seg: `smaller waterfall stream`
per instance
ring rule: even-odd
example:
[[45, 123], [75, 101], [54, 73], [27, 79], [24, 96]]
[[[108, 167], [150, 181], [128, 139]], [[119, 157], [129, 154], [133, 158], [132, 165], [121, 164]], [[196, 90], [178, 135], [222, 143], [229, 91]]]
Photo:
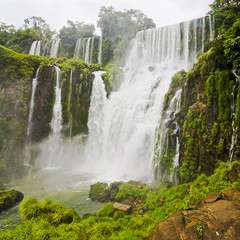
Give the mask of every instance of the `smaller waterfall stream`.
[[85, 58], [85, 62], [89, 64], [90, 62], [89, 54], [90, 52], [90, 48], [91, 38], [88, 38], [86, 47]]
[[28, 143], [31, 142], [31, 133], [32, 125], [32, 121], [34, 106], [34, 101], [35, 93], [38, 82], [39, 74], [39, 69], [40, 71], [39, 67], [36, 72], [36, 75], [34, 79], [33, 77], [32, 84], [32, 91], [30, 105], [28, 121], [27, 134], [27, 141]]
[[59, 47], [60, 39], [55, 39], [57, 40], [53, 40], [52, 43], [50, 51], [50, 56], [56, 58], [58, 57], [58, 51]]
[[98, 56], [98, 62], [102, 67], [102, 37], [100, 37], [99, 41]]
[[62, 153], [62, 138], [61, 134], [62, 126], [62, 115], [61, 94], [61, 70], [57, 67], [55, 65], [55, 97], [53, 109], [53, 114], [51, 122], [51, 132], [46, 142], [40, 146], [42, 154], [41, 157], [41, 166], [47, 169], [52, 169], [57, 168], [60, 164], [61, 157]]
[[238, 111], [238, 109], [236, 109], [235, 102], [236, 97], [234, 93], [236, 91], [234, 91], [238, 82], [240, 82], [240, 77], [237, 73], [236, 70], [233, 70], [233, 74], [234, 74], [236, 78], [236, 82], [233, 88], [232, 97], [231, 108], [232, 126], [233, 131], [231, 139], [231, 145], [229, 151], [229, 161], [228, 159], [229, 165], [232, 161], [234, 156], [234, 153], [238, 137], [237, 130], [238, 132], [238, 125], [237, 127], [235, 123], [236, 115], [236, 111]]
[[26, 166], [30, 166], [31, 164], [31, 151], [30, 147], [31, 141], [32, 132], [33, 116], [34, 109], [35, 103], [34, 104], [35, 92], [37, 87], [39, 75], [39, 69], [40, 71], [39, 67], [36, 72], [36, 75], [34, 79], [33, 77], [32, 84], [32, 90], [30, 104], [28, 120], [27, 131], [26, 148], [25, 160], [25, 164]]
[[34, 41], [31, 46], [29, 53], [29, 55], [40, 55], [41, 41]]

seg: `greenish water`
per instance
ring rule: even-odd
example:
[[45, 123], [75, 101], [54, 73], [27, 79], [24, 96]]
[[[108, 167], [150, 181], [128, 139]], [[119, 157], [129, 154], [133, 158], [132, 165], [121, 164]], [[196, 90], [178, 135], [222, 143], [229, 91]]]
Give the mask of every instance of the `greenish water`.
[[[34, 197], [40, 200], [48, 198], [54, 201], [60, 202], [64, 205], [69, 208], [74, 208], [81, 216], [86, 213], [96, 213], [104, 204], [97, 202], [91, 201], [88, 197], [89, 193], [90, 185], [96, 182], [92, 176], [83, 173], [79, 174], [80, 173], [75, 174], [71, 172], [47, 171], [36, 174], [33, 176], [29, 176], [17, 181], [12, 182], [6, 187], [9, 189], [15, 189], [20, 191], [24, 193], [24, 198], [30, 197]], [[22, 220], [18, 211], [18, 205], [7, 211], [0, 214], [0, 230], [6, 229], [10, 227], [14, 227], [22, 222]]]

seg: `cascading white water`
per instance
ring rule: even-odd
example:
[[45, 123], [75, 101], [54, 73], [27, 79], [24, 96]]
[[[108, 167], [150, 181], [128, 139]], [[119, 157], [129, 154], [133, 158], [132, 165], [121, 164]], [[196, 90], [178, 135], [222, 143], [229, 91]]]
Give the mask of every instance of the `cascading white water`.
[[71, 111], [70, 107], [71, 109], [71, 105], [72, 89], [72, 69], [70, 73], [69, 87], [68, 100], [67, 104], [67, 108], [69, 120], [69, 135], [71, 138], [72, 134], [72, 115]]
[[102, 64], [102, 37], [100, 36], [99, 40], [98, 55], [98, 62], [101, 66]]
[[56, 168], [60, 166], [61, 157], [62, 153], [62, 137], [61, 133], [62, 127], [62, 115], [61, 94], [61, 70], [57, 67], [55, 65], [55, 96], [53, 110], [53, 114], [51, 122], [51, 132], [47, 140], [40, 146], [42, 154], [40, 158], [41, 163], [40, 163], [42, 167], [47, 169]]
[[[203, 18], [183, 23], [156, 29], [139, 32], [132, 44], [133, 46], [124, 70], [125, 79], [118, 92], [113, 92], [107, 101], [104, 108], [104, 112], [102, 144], [96, 144], [98, 147], [98, 160], [101, 165], [97, 167], [108, 175], [130, 178], [152, 179], [152, 161], [155, 143], [155, 133], [161, 121], [161, 113], [165, 94], [167, 91], [173, 74], [182, 69], [189, 70], [196, 61], [197, 53], [202, 51], [203, 46], [197, 44], [199, 37], [201, 43], [204, 44], [207, 31], [205, 33], [205, 19]], [[178, 164], [178, 140], [176, 146], [176, 154], [174, 160], [175, 168]], [[204, 29], [202, 32], [197, 29]], [[159, 129], [160, 132], [165, 129]], [[180, 98], [180, 91], [178, 95]]]
[[35, 94], [38, 82], [39, 74], [39, 69], [40, 71], [39, 67], [36, 72], [35, 78], [33, 78], [32, 83], [32, 90], [30, 103], [29, 112], [28, 120], [27, 131], [27, 135], [26, 144], [25, 149], [26, 147], [25, 154], [25, 165], [30, 167], [31, 151], [30, 147], [31, 143], [32, 125], [34, 108], [35, 104], [34, 100], [35, 98]]
[[29, 55], [40, 55], [41, 41], [34, 41], [31, 46], [29, 53]]
[[52, 43], [50, 51], [50, 56], [56, 58], [58, 57], [58, 51], [59, 47], [60, 39], [55, 39], [57, 40], [53, 40]]
[[89, 64], [90, 61], [89, 56], [90, 50], [90, 46], [91, 38], [88, 38], [86, 48], [85, 56], [85, 60], [84, 61]]
[[210, 34], [210, 41], [212, 41], [214, 37], [214, 35], [213, 30], [214, 28], [212, 20], [212, 16], [213, 16], [215, 15], [210, 15], [212, 14], [208, 15], [209, 19]]
[[29, 112], [28, 120], [27, 135], [27, 140], [28, 144], [30, 142], [30, 138], [32, 126], [32, 120], [34, 107], [34, 103], [35, 93], [38, 82], [39, 74], [39, 69], [40, 71], [39, 67], [36, 72], [36, 75], [34, 79], [33, 77], [32, 84], [32, 89], [30, 105]]
[[36, 55], [40, 56], [41, 42], [42, 41], [37, 41], [37, 45], [36, 49], [35, 54]]
[[93, 56], [94, 42], [94, 37], [92, 37], [91, 45], [90, 54], [90, 59], [89, 63], [92, 64], [93, 62]]
[[81, 41], [83, 39], [79, 38], [76, 43], [74, 54], [74, 58], [80, 59], [79, 58], [80, 53]]
[[237, 130], [238, 132], [238, 126], [235, 125], [236, 113], [236, 111], [238, 111], [235, 106], [235, 98], [234, 91], [237, 83], [240, 82], [240, 77], [237, 73], [236, 70], [233, 70], [233, 74], [235, 75], [236, 79], [236, 83], [234, 85], [232, 94], [231, 111], [232, 123], [232, 127], [233, 131], [231, 139], [231, 145], [229, 151], [229, 158], [228, 162], [229, 164], [231, 163], [234, 156], [234, 152], [236, 145], [238, 137]]
[[[143, 179], [146, 181], [152, 179], [152, 160], [154, 151], [155, 137], [155, 132], [158, 127], [161, 120], [161, 113], [165, 94], [168, 90], [172, 75], [183, 68], [188, 70], [194, 63], [190, 56], [190, 35], [190, 22], [186, 23], [178, 24], [157, 29], [146, 30], [138, 33], [135, 40], [132, 43], [132, 49], [124, 69], [124, 74], [125, 80], [118, 91], [111, 93], [110, 97], [103, 105], [101, 116], [103, 118], [97, 126], [89, 129], [89, 139], [88, 143], [91, 147], [91, 151], [87, 152], [88, 162], [93, 162], [96, 169], [103, 174], [117, 178], [126, 178]], [[88, 122], [92, 121], [90, 114]], [[90, 137], [93, 133], [94, 137]]]
[[101, 77], [101, 75], [106, 72], [100, 71], [96, 72], [94, 72], [95, 77], [93, 83], [91, 99], [90, 103], [89, 116], [88, 126], [89, 130], [89, 135], [86, 150], [86, 155], [87, 155], [94, 149], [95, 151], [91, 153], [91, 158], [97, 158], [102, 155], [101, 154], [102, 149], [98, 147], [101, 146], [103, 142], [103, 138], [104, 116], [104, 110], [106, 103], [107, 99], [106, 95], [107, 96], [104, 83]]
[[37, 41], [34, 41], [31, 46], [29, 53], [29, 55], [34, 55], [35, 54], [35, 50], [37, 45]]
[[205, 36], [205, 17], [203, 17], [202, 20], [202, 51], [204, 54], [204, 50]]

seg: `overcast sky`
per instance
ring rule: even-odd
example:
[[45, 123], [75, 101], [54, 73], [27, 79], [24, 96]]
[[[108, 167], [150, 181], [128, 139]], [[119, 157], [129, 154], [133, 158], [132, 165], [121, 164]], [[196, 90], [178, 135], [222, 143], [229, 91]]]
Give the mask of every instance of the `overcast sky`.
[[98, 19], [98, 14], [101, 6], [113, 6], [116, 10], [131, 9], [136, 9], [140, 10], [154, 21], [158, 27], [192, 19], [204, 16], [210, 10], [209, 5], [214, 0], [0, 0], [0, 22], [3, 22], [9, 25], [11, 24], [17, 27], [21, 27], [24, 23], [24, 19], [34, 16], [40, 16], [49, 24], [51, 29], [59, 30], [65, 25], [67, 25], [67, 20], [78, 21], [87, 23], [91, 23], [95, 25]]

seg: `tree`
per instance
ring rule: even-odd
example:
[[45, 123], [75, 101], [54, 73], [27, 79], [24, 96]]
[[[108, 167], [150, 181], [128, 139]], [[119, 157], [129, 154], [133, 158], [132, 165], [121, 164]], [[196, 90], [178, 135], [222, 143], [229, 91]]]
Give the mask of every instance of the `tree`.
[[86, 38], [93, 37], [94, 35], [95, 29], [94, 25], [90, 24], [86, 24], [83, 22], [75, 22], [75, 23], [69, 20], [67, 22], [68, 26], [65, 26], [60, 30], [59, 37], [62, 41], [62, 47], [64, 51], [62, 54], [63, 55], [70, 58], [71, 57], [73, 57], [74, 49], [78, 38]]
[[153, 20], [149, 18], [139, 10], [135, 10], [131, 9], [132, 10], [117, 11], [111, 6], [109, 7], [101, 7], [99, 14], [99, 19], [97, 25], [101, 28], [103, 40], [103, 65], [105, 65], [114, 58], [114, 60], [118, 61], [120, 64], [123, 63], [124, 53], [130, 40], [134, 38], [137, 32], [143, 30], [155, 27]]

